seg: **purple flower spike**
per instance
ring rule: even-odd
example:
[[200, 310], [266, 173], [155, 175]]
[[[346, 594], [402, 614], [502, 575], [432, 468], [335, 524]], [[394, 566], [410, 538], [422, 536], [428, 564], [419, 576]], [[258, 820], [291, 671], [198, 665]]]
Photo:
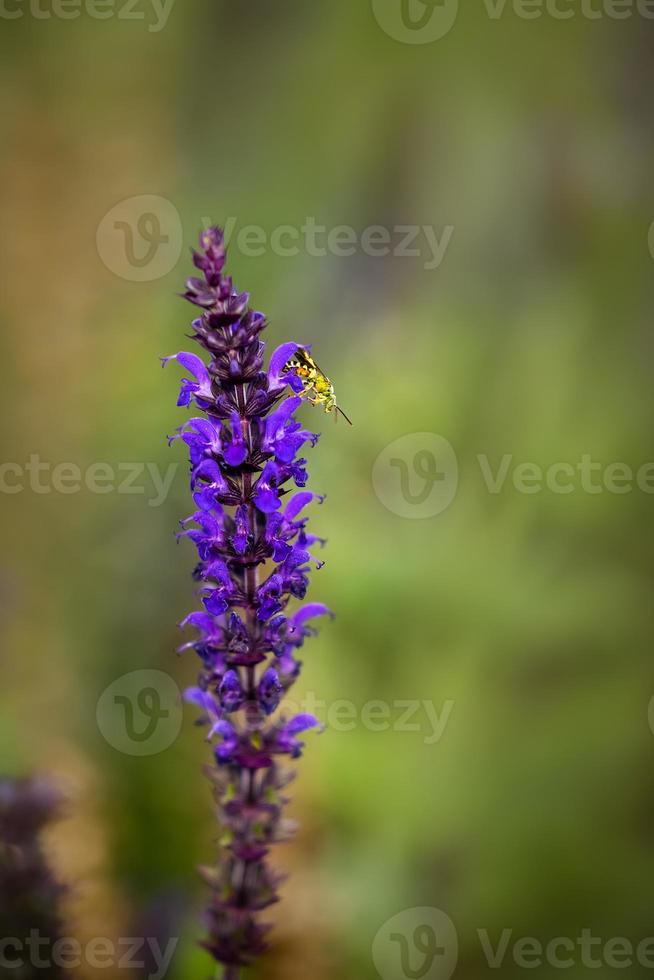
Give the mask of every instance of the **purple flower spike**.
[[191, 612], [180, 625], [196, 633], [178, 649], [196, 651], [201, 667], [197, 686], [186, 691], [186, 699], [201, 709], [213, 752], [212, 778], [225, 844], [217, 867], [203, 872], [212, 892], [207, 918], [209, 934], [203, 945], [225, 969], [225, 977], [234, 980], [266, 947], [267, 926], [259, 920], [260, 911], [277, 900], [278, 878], [267, 862], [271, 844], [288, 836], [282, 791], [290, 777], [283, 764], [303, 751], [302, 735], [319, 724], [313, 716], [301, 714], [289, 720], [273, 716], [302, 668], [296, 654], [314, 631], [310, 621], [332, 613], [322, 603], [309, 603], [294, 610], [288, 605], [306, 596], [311, 565], [320, 566], [311, 549], [322, 540], [307, 532], [306, 507], [325, 498], [301, 489], [307, 482], [306, 459], [297, 457], [301, 448], [318, 440], [294, 418], [301, 402], [302, 381], [286, 365], [300, 345], [289, 342], [274, 350], [266, 372], [261, 334], [267, 323], [263, 314], [248, 309], [248, 294], [239, 294], [223, 272], [227, 253], [220, 228], [204, 230], [192, 261], [201, 274], [188, 279], [184, 296], [199, 309], [193, 327], [195, 339], [209, 356], [209, 364], [196, 355], [183, 352], [161, 360], [175, 360], [191, 376], [182, 380], [178, 405], [196, 405], [203, 416], [190, 418], [169, 441], [183, 441], [189, 452], [194, 513], [182, 522], [178, 538], [188, 538], [198, 551], [194, 575], [204, 609]]

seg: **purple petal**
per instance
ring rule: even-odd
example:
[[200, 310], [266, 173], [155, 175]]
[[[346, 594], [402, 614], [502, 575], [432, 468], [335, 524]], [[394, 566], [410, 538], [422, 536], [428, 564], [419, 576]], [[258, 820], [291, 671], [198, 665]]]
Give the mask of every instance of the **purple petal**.
[[254, 498], [257, 508], [264, 513], [273, 513], [281, 507], [281, 501], [275, 489], [270, 487], [263, 487], [257, 491]]
[[293, 342], [288, 342], [276, 348], [271, 357], [268, 371], [269, 389], [274, 390], [281, 388], [286, 382], [282, 378], [282, 373], [284, 368], [290, 359], [301, 346], [297, 343]]
[[211, 702], [211, 695], [207, 692], [198, 687], [190, 687], [184, 690], [183, 695], [185, 701], [196, 705], [204, 710], [207, 710], [207, 697]]
[[307, 491], [294, 494], [289, 500], [284, 510], [284, 517], [288, 520], [293, 520], [303, 508], [309, 504], [315, 498], [321, 500], [318, 496], [310, 492]]
[[321, 603], [310, 603], [297, 610], [290, 620], [291, 629], [296, 629], [303, 626], [307, 620], [315, 617], [327, 615], [333, 617], [333, 612], [325, 605]]
[[183, 628], [187, 626], [191, 626], [207, 636], [214, 636], [220, 628], [211, 616], [204, 612], [198, 611], [194, 611], [179, 623], [179, 628]]
[[233, 669], [227, 671], [223, 677], [219, 690], [219, 695], [221, 704], [224, 709], [229, 712], [236, 711], [242, 705], [245, 696], [241, 686], [237, 672]]
[[295, 735], [315, 727], [320, 727], [320, 722], [314, 715], [308, 714], [299, 714], [289, 721], [284, 727], [283, 731], [289, 735]]
[[289, 420], [293, 413], [302, 404], [302, 399], [298, 396], [291, 396], [283, 402], [279, 408], [269, 416], [266, 422], [266, 432], [268, 440], [274, 440], [278, 433], [279, 429], [283, 427]]
[[216, 461], [211, 459], [204, 460], [193, 470], [191, 484], [192, 489], [195, 489], [197, 482], [201, 479], [207, 480], [214, 489], [225, 490], [227, 485], [225, 480]]
[[199, 386], [198, 393], [206, 398], [212, 398], [211, 380], [206, 366], [199, 356], [188, 352], [180, 352], [176, 354], [161, 358], [163, 367], [171, 360], [177, 360], [177, 362], [194, 376]]
[[263, 674], [259, 683], [258, 690], [258, 697], [259, 703], [266, 714], [270, 715], [275, 711], [280, 702], [283, 691], [278, 675], [274, 668], [270, 667]]
[[216, 747], [215, 752], [217, 761], [222, 762], [229, 762], [238, 746], [238, 736], [232, 725], [226, 721], [220, 721], [214, 727], [215, 733], [222, 736], [222, 742]]
[[224, 458], [227, 464], [232, 467], [238, 467], [243, 463], [247, 456], [247, 449], [244, 443], [232, 443], [224, 452]]
[[216, 616], [220, 615], [226, 611], [228, 607], [228, 604], [223, 597], [221, 589], [218, 589], [203, 598], [203, 603], [208, 612]]

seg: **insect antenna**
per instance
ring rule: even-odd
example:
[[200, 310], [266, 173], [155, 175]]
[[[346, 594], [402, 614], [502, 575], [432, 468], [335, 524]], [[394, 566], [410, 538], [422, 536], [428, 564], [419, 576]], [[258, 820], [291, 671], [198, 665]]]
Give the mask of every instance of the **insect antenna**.
[[350, 426], [354, 426], [352, 422], [342, 409], [339, 406], [335, 406], [337, 414], [338, 413], [340, 413]]

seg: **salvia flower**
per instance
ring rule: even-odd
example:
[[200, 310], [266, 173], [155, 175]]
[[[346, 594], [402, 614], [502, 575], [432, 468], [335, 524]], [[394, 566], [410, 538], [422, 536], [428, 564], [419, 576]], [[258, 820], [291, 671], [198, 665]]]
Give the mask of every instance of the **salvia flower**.
[[322, 565], [309, 549], [324, 542], [306, 532], [306, 507], [324, 499], [302, 489], [307, 483], [306, 460], [298, 453], [319, 438], [293, 417], [301, 404], [302, 381], [286, 365], [301, 345], [289, 342], [276, 349], [264, 369], [265, 344], [260, 340], [266, 317], [248, 308], [248, 295], [236, 293], [231, 280], [223, 275], [226, 253], [222, 231], [213, 227], [200, 235], [200, 251], [193, 252], [193, 262], [203, 276], [188, 279], [184, 296], [202, 311], [193, 324], [194, 338], [209, 355], [209, 362], [186, 351], [161, 359], [164, 365], [174, 360], [185, 372], [177, 404], [199, 410], [169, 441], [182, 440], [190, 454], [190, 485], [195, 509], [178, 534], [194, 542], [199, 560], [194, 573], [202, 609], [191, 613], [180, 625], [194, 628], [196, 636], [179, 649], [194, 649], [202, 662], [198, 683], [185, 697], [200, 709], [213, 749], [214, 765], [210, 768], [221, 827], [223, 850], [218, 867], [202, 871], [213, 892], [207, 918], [209, 934], [205, 946], [232, 979], [264, 949], [267, 929], [258, 914], [277, 899], [278, 876], [268, 866], [270, 845], [288, 838], [291, 825], [282, 817], [289, 774], [280, 763], [286, 757], [299, 758], [305, 733], [319, 726], [316, 717], [305, 713], [289, 718], [275, 713], [302, 666], [296, 654], [313, 630], [309, 623], [330, 613], [326, 606], [312, 602], [288, 613], [289, 601], [306, 597], [311, 565]]

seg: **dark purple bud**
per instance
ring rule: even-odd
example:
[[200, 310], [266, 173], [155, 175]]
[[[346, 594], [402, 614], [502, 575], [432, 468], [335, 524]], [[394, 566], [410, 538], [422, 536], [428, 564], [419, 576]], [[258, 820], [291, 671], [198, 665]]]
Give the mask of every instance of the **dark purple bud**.
[[263, 674], [259, 683], [258, 692], [258, 700], [259, 704], [266, 715], [270, 715], [276, 710], [279, 705], [283, 690], [276, 671], [273, 667], [269, 667]]
[[228, 670], [225, 674], [220, 684], [218, 692], [221, 706], [226, 712], [230, 713], [236, 711], [243, 705], [245, 698], [239, 679], [237, 672], [234, 670]]

